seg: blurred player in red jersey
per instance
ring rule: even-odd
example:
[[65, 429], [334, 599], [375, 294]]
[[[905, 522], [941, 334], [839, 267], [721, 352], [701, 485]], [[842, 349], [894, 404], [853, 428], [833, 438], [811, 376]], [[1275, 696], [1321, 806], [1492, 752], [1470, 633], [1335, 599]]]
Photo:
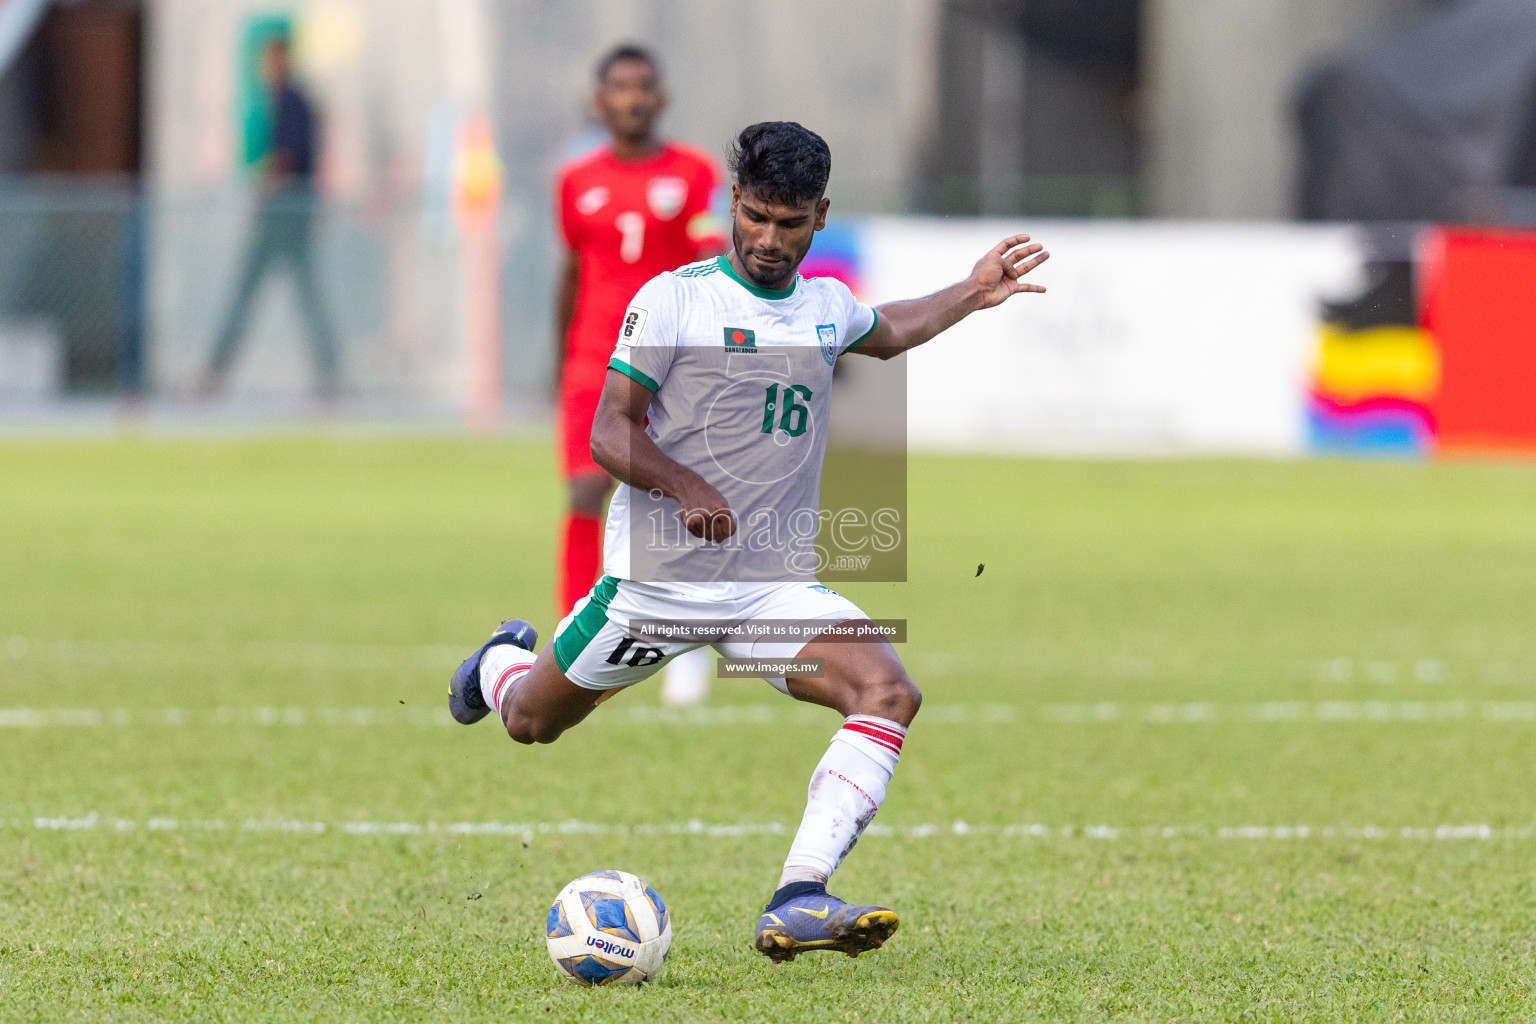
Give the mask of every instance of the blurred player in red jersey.
[[[570, 489], [559, 560], [558, 614], [565, 615], [590, 589], [601, 572], [601, 515], [614, 480], [594, 462], [589, 448], [593, 420], [625, 309], [641, 286], [657, 275], [728, 249], [723, 219], [714, 212], [722, 179], [715, 162], [701, 150], [658, 138], [654, 127], [666, 104], [655, 57], [640, 47], [625, 44], [609, 52], [598, 64], [594, 107], [611, 134], [608, 143], [563, 165], [556, 178], [557, 219], [566, 251], [559, 287], [556, 330], [559, 359], [559, 430], [562, 468]], [[708, 658], [702, 648], [689, 664], [680, 659], [669, 666], [662, 699], [672, 703], [690, 703], [705, 696]]]

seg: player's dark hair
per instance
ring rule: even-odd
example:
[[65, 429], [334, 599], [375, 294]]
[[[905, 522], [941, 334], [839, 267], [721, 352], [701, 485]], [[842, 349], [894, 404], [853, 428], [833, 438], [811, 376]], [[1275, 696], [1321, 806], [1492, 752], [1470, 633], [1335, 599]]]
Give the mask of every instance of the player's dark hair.
[[616, 64], [626, 61], [641, 61], [647, 63], [659, 78], [660, 72], [660, 64], [652, 52], [641, 46], [631, 43], [625, 43], [617, 46], [606, 53], [599, 61], [596, 67], [596, 79], [599, 84], [604, 84], [609, 73]]
[[796, 206], [821, 200], [830, 176], [831, 157], [828, 145], [820, 136], [795, 122], [775, 121], [757, 123], [744, 128], [736, 138], [729, 156], [729, 166], [735, 182], [741, 189], [770, 202]]

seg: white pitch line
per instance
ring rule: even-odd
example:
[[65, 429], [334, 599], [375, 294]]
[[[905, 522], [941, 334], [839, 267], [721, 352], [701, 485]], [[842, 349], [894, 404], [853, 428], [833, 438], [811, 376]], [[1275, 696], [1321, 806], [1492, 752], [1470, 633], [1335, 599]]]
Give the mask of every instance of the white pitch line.
[[[925, 704], [919, 727], [965, 724], [1003, 724], [1037, 722], [1084, 725], [1119, 723], [1159, 725], [1202, 725], [1217, 722], [1283, 723], [1361, 723], [1384, 722], [1423, 723], [1474, 720], [1493, 723], [1536, 723], [1536, 702], [1475, 701], [1327, 701], [1311, 702], [1132, 704], [1114, 702], [1028, 705], [985, 703]], [[142, 726], [167, 727], [379, 727], [392, 726], [437, 727], [455, 724], [445, 709], [414, 706], [354, 707], [221, 707], [192, 709], [0, 708], [0, 728], [43, 729]], [[824, 709], [788, 702], [676, 708], [651, 705], [617, 706], [592, 717], [591, 725], [616, 725], [720, 727], [724, 726], [825, 725], [832, 720]]]
[[[0, 637], [0, 661], [44, 660], [98, 664], [152, 665], [156, 664], [195, 665], [232, 658], [253, 666], [297, 668], [417, 664], [449, 669], [478, 641], [467, 637], [455, 643], [396, 645], [333, 642], [189, 639], [184, 641], [23, 636], [13, 634]], [[1290, 660], [1289, 671], [1328, 683], [1359, 681], [1383, 685], [1406, 683], [1434, 685], [1475, 676], [1489, 682], [1509, 683], [1529, 676], [1529, 667], [1508, 661], [1460, 660], [1427, 654], [1392, 658], [1343, 657]], [[1104, 656], [1045, 657], [1034, 664], [1052, 672], [1064, 669], [1139, 679], [1219, 675], [1231, 672], [1231, 664], [1219, 661], [1193, 665], [1185, 659], [1165, 659], [1121, 654]], [[953, 676], [984, 669], [984, 663], [959, 651], [925, 648], [911, 652], [911, 660], [923, 676]]]
[[[157, 817], [140, 821], [92, 813], [82, 816], [37, 816], [30, 819], [0, 819], [0, 828], [43, 831], [160, 832], [248, 832], [313, 836], [336, 834], [352, 836], [397, 835], [500, 836], [531, 840], [540, 836], [576, 835], [633, 836], [674, 835], [725, 837], [790, 835], [790, 829], [782, 822], [718, 824], [695, 819], [684, 822], [626, 824], [576, 821], [517, 823], [491, 821], [442, 823], [438, 822], [315, 821], [286, 818], [249, 818], [238, 821]], [[1536, 838], [1536, 826], [1497, 827], [1486, 824], [1382, 827], [1372, 826], [1243, 826], [1213, 827], [1198, 825], [1120, 827], [1107, 825], [975, 824], [957, 821], [945, 825], [925, 824], [910, 826], [871, 824], [865, 835], [917, 839], [942, 836], [1093, 840], [1207, 838], [1226, 840], [1301, 841], [1323, 839], [1462, 841], [1525, 840]]]
[[1288, 701], [1222, 705], [1202, 702], [1175, 704], [1125, 704], [1109, 702], [1090, 704], [1050, 704], [1039, 706], [1040, 715], [1050, 721], [1078, 724], [1127, 721], [1154, 724], [1194, 724], [1221, 721], [1284, 722], [1303, 721], [1330, 722], [1421, 722], [1475, 719], [1493, 722], [1536, 722], [1536, 702], [1446, 700], [1442, 701], [1353, 701], [1331, 700], [1314, 702]]
[[451, 645], [424, 645], [402, 646], [320, 643], [223, 643], [196, 641], [180, 644], [119, 639], [103, 641], [41, 640], [16, 635], [0, 638], [0, 661], [38, 660], [96, 665], [204, 665], [213, 660], [238, 660], [242, 665], [275, 668], [304, 668], [432, 666], [450, 666], [463, 658], [464, 647]]

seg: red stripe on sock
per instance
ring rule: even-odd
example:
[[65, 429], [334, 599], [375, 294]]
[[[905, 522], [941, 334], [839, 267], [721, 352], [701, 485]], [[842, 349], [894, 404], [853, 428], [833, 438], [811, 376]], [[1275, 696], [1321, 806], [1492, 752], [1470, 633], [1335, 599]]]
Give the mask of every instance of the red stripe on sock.
[[884, 734], [899, 746], [905, 738], [905, 731], [896, 726], [886, 725], [880, 722], [866, 720], [860, 718], [845, 722], [845, 725], [857, 725], [866, 729], [875, 730]]
[[503, 688], [509, 680], [513, 673], [527, 670], [532, 667], [532, 663], [510, 666], [501, 675], [493, 688], [493, 696], [494, 705], [493, 710], [500, 714], [500, 704]]
[[901, 749], [901, 739], [892, 740], [890, 733], [878, 730], [863, 723], [845, 723], [843, 729], [856, 732], [881, 745], [899, 754]]

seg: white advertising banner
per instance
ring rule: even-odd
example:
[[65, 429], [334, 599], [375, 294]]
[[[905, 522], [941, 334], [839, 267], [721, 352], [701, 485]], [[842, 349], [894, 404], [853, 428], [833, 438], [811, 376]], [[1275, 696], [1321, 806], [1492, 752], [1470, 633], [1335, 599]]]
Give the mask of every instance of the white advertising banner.
[[862, 221], [855, 233], [861, 297], [873, 304], [925, 294], [962, 278], [983, 252], [1011, 233], [1026, 231], [1050, 250], [1052, 258], [1029, 278], [1049, 288], [1047, 294], [1017, 296], [1000, 308], [979, 313], [908, 357], [908, 439], [915, 449], [1118, 454], [1192, 453], [1301, 454], [1305, 448], [1306, 396], [1321, 299], [1347, 292], [1359, 284], [1362, 250], [1357, 234], [1347, 227], [1262, 224], [879, 218]]

